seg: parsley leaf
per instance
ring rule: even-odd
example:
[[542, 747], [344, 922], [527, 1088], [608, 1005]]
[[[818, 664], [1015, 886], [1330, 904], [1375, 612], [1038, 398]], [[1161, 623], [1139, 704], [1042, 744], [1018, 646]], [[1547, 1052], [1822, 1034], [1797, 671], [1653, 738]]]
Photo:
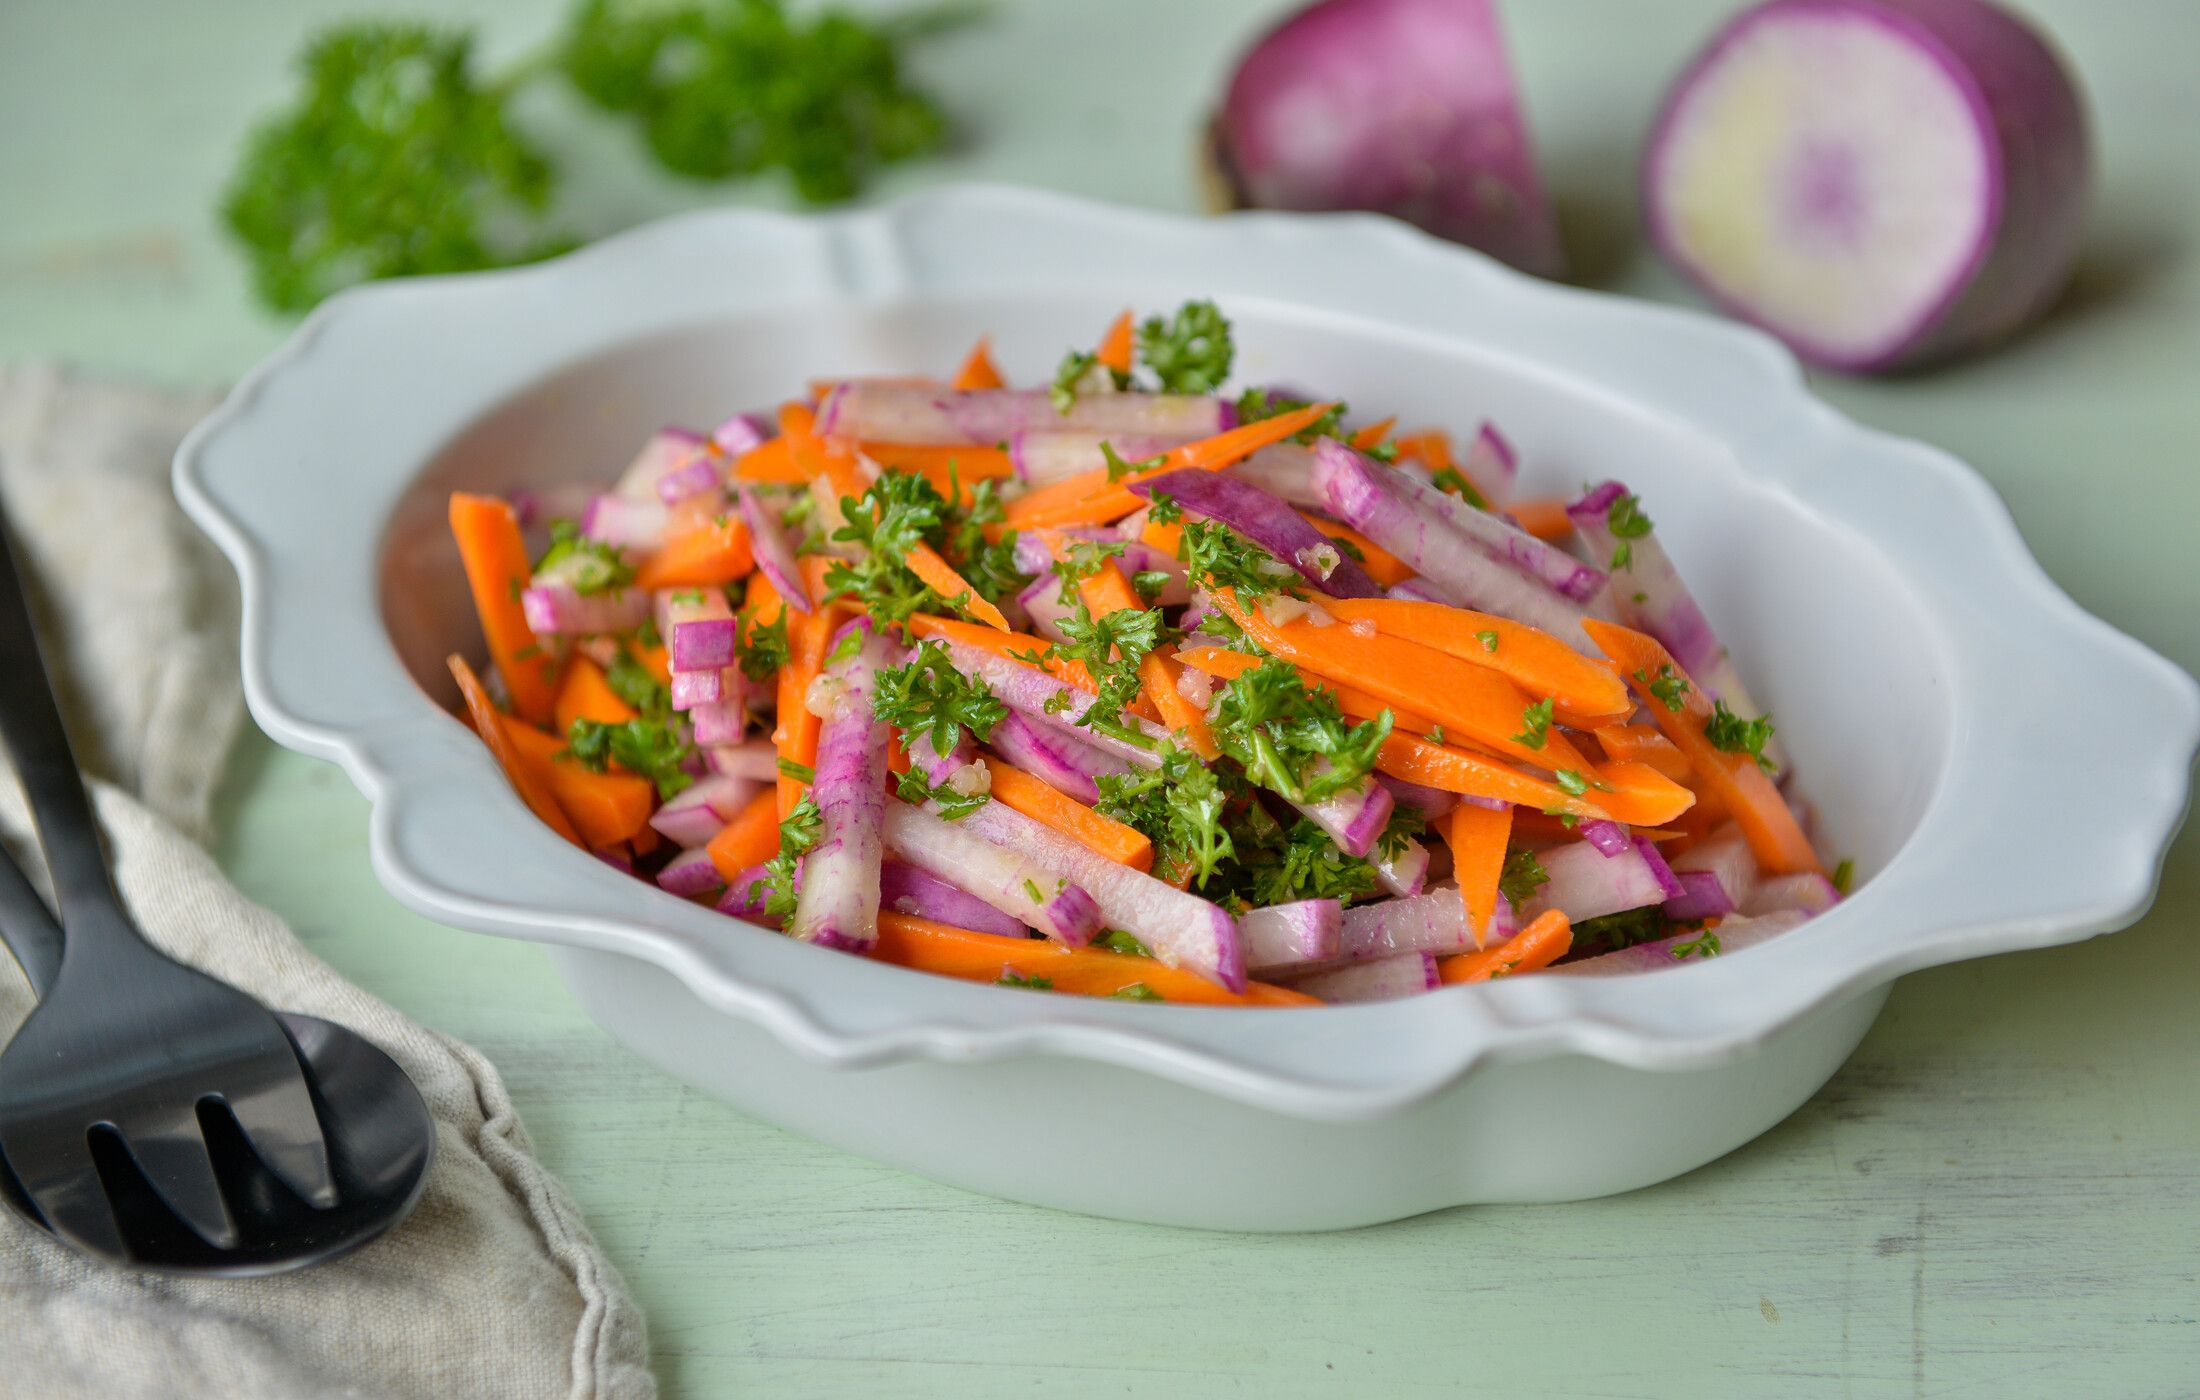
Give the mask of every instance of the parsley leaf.
[[1149, 498], [1148, 519], [1154, 524], [1165, 525], [1180, 522], [1183, 516], [1181, 504], [1170, 493], [1156, 492]]
[[790, 661], [788, 610], [783, 608], [771, 624], [756, 623], [752, 619], [745, 635], [736, 638], [737, 661], [744, 675], [751, 681], [762, 683]]
[[1641, 511], [1639, 498], [1633, 495], [1623, 494], [1612, 501], [1607, 513], [1607, 525], [1614, 537], [1621, 541], [1615, 550], [1610, 566], [1615, 571], [1631, 567], [1632, 547], [1629, 541], [1647, 536], [1653, 528], [1652, 520]]
[[1454, 466], [1447, 465], [1432, 473], [1431, 482], [1440, 489], [1459, 495], [1471, 506], [1485, 511], [1489, 510], [1489, 503], [1468, 478]]
[[1095, 780], [1101, 797], [1094, 810], [1142, 832], [1154, 843], [1156, 870], [1187, 870], [1202, 888], [1235, 853], [1235, 846], [1223, 820], [1229, 797], [1221, 771], [1202, 762], [1197, 754], [1168, 743], [1160, 750], [1161, 764], [1157, 769], [1098, 775]]
[[780, 824], [780, 844], [776, 855], [765, 864], [763, 876], [751, 883], [745, 897], [756, 903], [760, 889], [768, 892], [762, 901], [762, 911], [768, 918], [783, 921], [794, 913], [797, 902], [797, 881], [801, 857], [814, 847], [822, 837], [822, 813], [814, 801], [805, 795]]
[[873, 716], [902, 730], [908, 743], [928, 734], [934, 753], [944, 756], [953, 750], [966, 729], [977, 742], [984, 743], [1009, 711], [983, 679], [966, 676], [948, 658], [945, 646], [935, 639], [922, 641], [907, 664], [878, 671], [873, 696]]
[[775, 765], [780, 775], [805, 785], [815, 781], [815, 771], [812, 766], [784, 758], [778, 758]]
[[1133, 935], [1118, 929], [1108, 929], [1093, 939], [1090, 946], [1136, 956], [1152, 956], [1150, 949]]
[[1830, 878], [1837, 893], [1845, 897], [1849, 892], [1854, 880], [1855, 864], [1853, 858], [1844, 858], [1837, 865]]
[[828, 569], [824, 580], [829, 598], [852, 597], [879, 622], [898, 622], [933, 603], [957, 604], [957, 600], [943, 600], [909, 569], [903, 559], [917, 545], [930, 543], [947, 516], [947, 503], [934, 486], [921, 475], [890, 470], [882, 472], [860, 498], [842, 498], [840, 504], [846, 523], [832, 534], [833, 541], [854, 543], [862, 553], [856, 561], [836, 560]]
[[1559, 769], [1554, 772], [1554, 779], [1557, 784], [1568, 796], [1579, 797], [1587, 791], [1589, 783], [1580, 772], [1568, 769]]
[[1526, 902], [1539, 888], [1548, 883], [1550, 878], [1533, 851], [1519, 850], [1507, 857], [1500, 876], [1499, 890], [1516, 909]]
[[1248, 607], [1279, 591], [1295, 597], [1303, 597], [1300, 576], [1257, 545], [1220, 523], [1200, 520], [1184, 521], [1177, 552], [1192, 580], [1210, 590], [1228, 588], [1235, 591], [1240, 602]]
[[653, 781], [661, 797], [670, 800], [694, 781], [682, 766], [695, 750], [681, 735], [677, 725], [667, 719], [635, 718], [614, 725], [583, 718], [574, 718], [567, 733], [567, 747], [559, 754], [601, 773], [612, 763]]
[[1763, 749], [1773, 732], [1774, 727], [1769, 715], [1757, 719], [1745, 720], [1735, 713], [1722, 700], [1714, 700], [1714, 713], [1704, 726], [1703, 732], [1714, 747], [1724, 752], [1747, 753], [1753, 757], [1761, 769], [1768, 773], [1776, 771], [1776, 765], [1764, 756]]
[[1718, 955], [1721, 951], [1719, 937], [1715, 931], [1707, 929], [1691, 940], [1674, 944], [1668, 949], [1675, 961], [1685, 961], [1692, 957], [1707, 959]]
[[1349, 725], [1341, 714], [1334, 691], [1308, 689], [1295, 666], [1269, 659], [1228, 682], [1211, 711], [1214, 738], [1225, 754], [1238, 762], [1248, 778], [1296, 803], [1311, 803], [1360, 786], [1372, 769], [1378, 752], [1392, 729], [1392, 717], [1387, 710], [1374, 720]]
[[625, 559], [618, 547], [608, 543], [584, 538], [572, 520], [558, 519], [551, 522], [551, 543], [534, 566], [535, 576], [559, 579], [584, 596], [615, 591], [629, 586], [635, 578], [635, 569]]
[[896, 793], [904, 801], [921, 806], [929, 802], [937, 804], [938, 815], [949, 822], [961, 820], [983, 807], [989, 800], [989, 794], [982, 792], [965, 792], [944, 781], [936, 786], [929, 783], [922, 772], [913, 767], [897, 776]]
[[1178, 394], [1211, 394], [1228, 378], [1235, 354], [1230, 324], [1211, 300], [1185, 301], [1172, 318], [1150, 317], [1138, 328], [1137, 345], [1140, 360], [1157, 375], [1161, 392]]
[[[1312, 406], [1313, 400], [1303, 400], [1271, 394], [1266, 390], [1256, 387], [1245, 390], [1236, 401], [1237, 422], [1242, 426]], [[1325, 436], [1343, 438], [1342, 420], [1349, 407], [1343, 401], [1338, 403], [1289, 440], [1303, 444], [1312, 444], [1317, 438]]]
[[1139, 982], [1126, 985], [1109, 994], [1111, 998], [1145, 1002], [1161, 1002], [1166, 999], [1149, 985], [1143, 982]]
[[1500, 641], [1499, 634], [1493, 630], [1483, 630], [1475, 633], [1476, 638], [1482, 645], [1486, 653], [1495, 653], [1498, 649]]
[[1524, 731], [1511, 737], [1512, 741], [1532, 750], [1541, 750], [1546, 746], [1548, 732], [1554, 713], [1554, 700], [1548, 697], [1543, 700], [1527, 706], [1523, 713]]
[[1250, 869], [1246, 895], [1258, 906], [1309, 899], [1335, 898], [1348, 904], [1375, 892], [1378, 882], [1374, 866], [1366, 860], [1346, 855], [1319, 826], [1301, 816], [1285, 834], [1280, 845], [1265, 853], [1269, 859]]
[[1040, 975], [1024, 976], [1005, 969], [995, 985], [1041, 991], [1051, 991], [1053, 987], [1052, 978]]
[[967, 502], [959, 509], [950, 509], [943, 551], [976, 593], [997, 605], [1021, 591], [1032, 579], [1015, 564], [1016, 531], [1004, 531], [1000, 539], [988, 541], [985, 528], [1003, 523], [1006, 510], [998, 495], [998, 482], [989, 479], [979, 481], [969, 490]]
[[1685, 708], [1684, 698], [1690, 688], [1689, 682], [1675, 672], [1670, 664], [1661, 666], [1655, 678], [1650, 677], [1645, 670], [1639, 669], [1634, 673], [1635, 679], [1643, 683], [1653, 697], [1662, 703], [1669, 712], [1678, 713]]
[[1652, 942], [1667, 936], [1667, 923], [1659, 906], [1653, 904], [1579, 922], [1574, 927], [1573, 948], [1578, 951], [1601, 945], [1606, 951], [1616, 951], [1643, 943]]
[[645, 718], [661, 720], [671, 713], [669, 686], [661, 682], [622, 645], [611, 665], [605, 671], [606, 682], [615, 695]]
[[1072, 350], [1065, 354], [1049, 387], [1050, 402], [1059, 415], [1068, 415], [1082, 392], [1109, 384], [1119, 391], [1129, 387], [1129, 377], [1100, 364], [1096, 352]]
[[1100, 445], [1110, 483], [1116, 483], [1131, 475], [1151, 470], [1167, 464], [1167, 453], [1161, 453], [1135, 462], [1124, 459], [1109, 441], [1103, 441]]

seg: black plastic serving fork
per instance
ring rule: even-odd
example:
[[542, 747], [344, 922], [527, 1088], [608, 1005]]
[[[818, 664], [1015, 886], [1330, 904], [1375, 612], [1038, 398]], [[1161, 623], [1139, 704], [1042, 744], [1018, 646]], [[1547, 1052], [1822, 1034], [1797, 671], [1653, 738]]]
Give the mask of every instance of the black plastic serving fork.
[[51, 876], [64, 938], [47, 993], [0, 1055], [0, 1153], [52, 1231], [79, 1248], [123, 1264], [131, 1259], [105, 1193], [92, 1146], [94, 1134], [113, 1134], [164, 1203], [207, 1244], [228, 1249], [238, 1237], [202, 1133], [201, 1114], [226, 1109], [266, 1168], [307, 1202], [326, 1209], [337, 1202], [326, 1145], [299, 1057], [275, 1015], [249, 996], [169, 958], [149, 945], [126, 913], [111, 879], [101, 838], [43, 666], [4, 518], [0, 518], [0, 729], [29, 801]]

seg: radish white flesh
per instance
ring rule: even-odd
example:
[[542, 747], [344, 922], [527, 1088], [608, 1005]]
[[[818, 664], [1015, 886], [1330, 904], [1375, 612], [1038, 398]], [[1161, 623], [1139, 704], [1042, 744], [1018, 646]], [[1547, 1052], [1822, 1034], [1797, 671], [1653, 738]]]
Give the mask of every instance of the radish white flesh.
[[900, 861], [890, 860], [883, 864], [880, 880], [881, 906], [897, 912], [977, 932], [1009, 937], [1023, 937], [1026, 925], [944, 880]]
[[1023, 431], [1074, 430], [1113, 438], [1119, 435], [1192, 439], [1210, 436], [1232, 426], [1235, 410], [1228, 401], [1204, 396], [1117, 393], [1080, 395], [1066, 415], [1055, 408], [1047, 390], [990, 390], [952, 391], [929, 386], [858, 381], [836, 385], [820, 407], [815, 430], [823, 434], [877, 441], [916, 444], [999, 443]]
[[1426, 992], [1442, 985], [1435, 956], [1418, 952], [1310, 975], [1293, 983], [1293, 989], [1335, 1004], [1391, 1000]]
[[2000, 338], [2041, 312], [2065, 282], [2077, 249], [2091, 181], [2085, 115], [2072, 75], [2034, 29], [1986, 0], [1774, 0], [1740, 16], [1712, 42], [1670, 94], [1649, 146], [1644, 177], [1650, 233], [1666, 257], [1710, 296], [1785, 340], [1803, 357], [1837, 368], [1873, 372], [1950, 356]]
[[783, 532], [779, 511], [768, 507], [752, 487], [744, 483], [735, 487], [739, 513], [750, 529], [757, 566], [789, 608], [807, 615], [811, 610], [811, 602], [802, 579], [795, 551]]
[[1550, 909], [1560, 909], [1575, 923], [1665, 901], [1685, 893], [1654, 847], [1638, 839], [1632, 850], [1608, 857], [1585, 842], [1570, 843], [1542, 853], [1541, 863], [1550, 880], [1524, 903], [1518, 914], [1523, 924]]
[[1756, 917], [1792, 911], [1815, 916], [1839, 902], [1840, 896], [1829, 879], [1816, 873], [1806, 872], [1791, 875], [1771, 877], [1759, 881], [1739, 903], [1744, 916]]
[[1325, 0], [1298, 13], [1259, 41], [1237, 67], [1211, 132], [1215, 169], [1233, 204], [1301, 210], [1367, 210], [1391, 214], [1539, 275], [1560, 275], [1565, 259], [1532, 156], [1493, 0]]
[[898, 801], [888, 801], [884, 826], [886, 848], [895, 858], [951, 884], [1006, 915], [1072, 947], [1087, 943], [1101, 928], [1099, 911], [1089, 893], [1059, 876], [1025, 852], [998, 844], [970, 825], [981, 813], [1002, 807], [997, 801], [956, 822]]
[[1188, 516], [1219, 522], [1253, 542], [1320, 591], [1334, 597], [1368, 598], [1381, 596], [1381, 591], [1361, 565], [1341, 553], [1336, 545], [1282, 499], [1245, 480], [1188, 467], [1137, 483], [1129, 489], [1148, 501], [1164, 495], [1175, 498]]
[[1312, 481], [1313, 449], [1302, 444], [1287, 441], [1265, 447], [1225, 469], [1224, 474], [1250, 483], [1294, 506], [1327, 511], [1322, 494]]
[[1257, 971], [1272, 967], [1317, 963], [1337, 958], [1341, 952], [1341, 906], [1336, 899], [1315, 899], [1251, 909], [1239, 919], [1249, 969]]
[[614, 487], [614, 494], [653, 504], [659, 503], [658, 486], [662, 479], [692, 462], [706, 447], [705, 439], [685, 428], [665, 427], [652, 436], [625, 470]]
[[876, 941], [887, 762], [887, 727], [873, 717], [872, 699], [878, 669], [892, 664], [900, 653], [899, 645], [861, 620], [853, 625], [865, 638], [854, 653], [828, 666], [819, 684], [829, 689], [817, 743], [815, 779], [810, 790], [821, 816], [818, 843], [803, 857], [805, 877], [787, 930], [791, 936], [823, 946], [859, 952]]
[[1108, 443], [1123, 461], [1141, 462], [1181, 444], [1186, 438], [1035, 429], [1014, 433], [1008, 440], [1009, 456], [1018, 478], [1034, 487], [1067, 477], [1105, 468], [1108, 463], [1101, 444]]

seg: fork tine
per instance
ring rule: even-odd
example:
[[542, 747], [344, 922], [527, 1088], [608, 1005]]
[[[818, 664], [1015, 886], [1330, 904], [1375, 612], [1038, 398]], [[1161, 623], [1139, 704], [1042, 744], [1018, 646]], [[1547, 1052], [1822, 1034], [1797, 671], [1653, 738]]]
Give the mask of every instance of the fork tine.
[[108, 1202], [84, 1130], [71, 1134], [52, 1131], [50, 1125], [37, 1124], [0, 1140], [0, 1150], [17, 1179], [51, 1229], [81, 1251], [126, 1265], [132, 1259]]
[[332, 1177], [326, 1144], [304, 1075], [293, 1057], [287, 1073], [269, 1077], [251, 1094], [223, 1097], [258, 1158], [298, 1196], [317, 1208], [328, 1209], [338, 1204], [339, 1196]]
[[222, 1249], [235, 1248], [240, 1236], [224, 1200], [193, 1104], [183, 1103], [131, 1118], [124, 1126], [123, 1140], [144, 1177], [170, 1209], [207, 1243]]

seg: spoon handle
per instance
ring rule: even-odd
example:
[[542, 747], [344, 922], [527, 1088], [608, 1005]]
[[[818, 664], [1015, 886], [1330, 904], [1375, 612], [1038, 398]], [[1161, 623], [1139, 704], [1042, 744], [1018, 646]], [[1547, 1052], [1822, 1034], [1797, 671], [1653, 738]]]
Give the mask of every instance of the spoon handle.
[[99, 831], [48, 678], [30, 616], [24, 586], [9, 543], [5, 516], [0, 514], [0, 659], [0, 736], [13, 759], [45, 852], [63, 927], [75, 932], [92, 928], [128, 930], [119, 908]]

